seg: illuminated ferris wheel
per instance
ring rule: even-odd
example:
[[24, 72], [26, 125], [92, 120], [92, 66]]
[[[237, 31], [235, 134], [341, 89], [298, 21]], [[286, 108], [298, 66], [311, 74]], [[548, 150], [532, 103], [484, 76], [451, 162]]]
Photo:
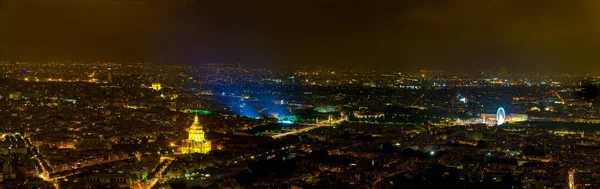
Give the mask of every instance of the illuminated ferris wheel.
[[501, 125], [505, 123], [506, 119], [505, 115], [505, 111], [502, 107], [497, 110], [497, 115], [496, 119], [497, 121], [497, 125]]

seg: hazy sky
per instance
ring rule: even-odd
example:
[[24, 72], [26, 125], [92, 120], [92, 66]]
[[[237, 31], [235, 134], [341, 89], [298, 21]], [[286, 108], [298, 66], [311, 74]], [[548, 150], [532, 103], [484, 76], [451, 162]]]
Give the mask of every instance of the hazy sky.
[[422, 68], [448, 68], [497, 69], [504, 66], [510, 71], [540, 69], [547, 70], [600, 72], [600, 1], [594, 0], [262, 0], [216, 0], [212, 1], [194, 0], [0, 0], [0, 60], [147, 60], [171, 63], [199, 64], [209, 62], [232, 62], [253, 65], [318, 65], [339, 67], [357, 65], [379, 68], [407, 69]]

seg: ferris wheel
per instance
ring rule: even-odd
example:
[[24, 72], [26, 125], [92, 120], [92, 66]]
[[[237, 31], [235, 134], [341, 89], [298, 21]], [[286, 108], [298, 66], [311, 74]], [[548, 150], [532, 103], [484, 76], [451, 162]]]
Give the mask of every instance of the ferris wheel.
[[497, 111], [496, 119], [497, 121], [497, 125], [501, 125], [505, 123], [506, 119], [505, 115], [505, 111], [501, 106]]

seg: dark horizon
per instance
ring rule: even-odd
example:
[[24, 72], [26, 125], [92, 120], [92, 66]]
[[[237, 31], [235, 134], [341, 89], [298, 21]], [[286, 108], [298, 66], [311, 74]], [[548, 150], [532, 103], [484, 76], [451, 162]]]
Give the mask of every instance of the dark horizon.
[[594, 52], [600, 44], [598, 20], [600, 1], [561, 1], [557, 0], [519, 1], [494, 0], [482, 2], [474, 0], [426, 1], [415, 0], [393, 1], [285, 1], [224, 2], [192, 0], [151, 1], [147, 0], [95, 0], [87, 1], [65, 0], [2, 0], [0, 6], [0, 60], [17, 61], [39, 60], [128, 61], [142, 61], [197, 65], [212, 62], [235, 63], [254, 66], [289, 67], [318, 66], [342, 68], [347, 67], [365, 67], [377, 69], [413, 70], [422, 68], [457, 69], [472, 71], [502, 69], [547, 72], [583, 72], [597, 74], [600, 67], [596, 62], [600, 55]]

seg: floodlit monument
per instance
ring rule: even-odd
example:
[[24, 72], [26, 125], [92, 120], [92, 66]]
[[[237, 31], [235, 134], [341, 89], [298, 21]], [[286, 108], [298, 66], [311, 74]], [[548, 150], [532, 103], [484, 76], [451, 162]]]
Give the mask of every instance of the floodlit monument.
[[199, 119], [197, 115], [196, 115], [194, 119], [194, 123], [191, 126], [189, 130], [188, 139], [183, 142], [182, 151], [183, 154], [200, 153], [206, 154], [207, 153], [211, 150], [211, 142], [205, 139], [205, 134], [203, 130], [203, 126], [199, 123]]

